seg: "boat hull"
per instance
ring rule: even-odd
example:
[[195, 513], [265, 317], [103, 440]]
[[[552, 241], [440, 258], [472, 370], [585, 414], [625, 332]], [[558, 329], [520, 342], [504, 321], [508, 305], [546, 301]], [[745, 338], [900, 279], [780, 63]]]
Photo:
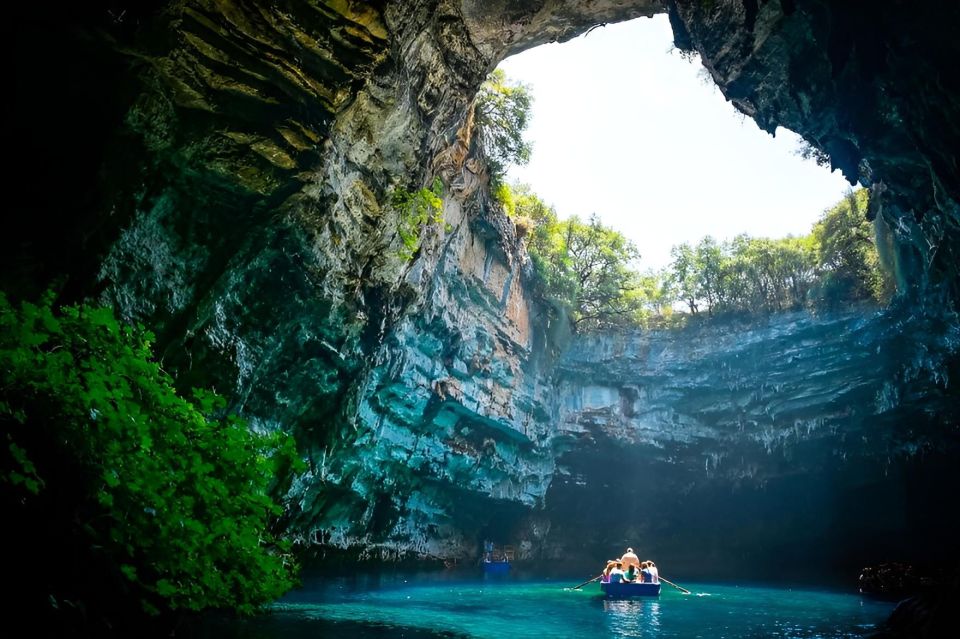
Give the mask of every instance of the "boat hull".
[[629, 583], [620, 582], [616, 583], [601, 583], [601, 589], [607, 599], [621, 599], [639, 597], [655, 597], [660, 595], [661, 583]]
[[488, 574], [507, 574], [510, 570], [510, 561], [490, 561], [488, 562], [483, 562], [484, 572]]

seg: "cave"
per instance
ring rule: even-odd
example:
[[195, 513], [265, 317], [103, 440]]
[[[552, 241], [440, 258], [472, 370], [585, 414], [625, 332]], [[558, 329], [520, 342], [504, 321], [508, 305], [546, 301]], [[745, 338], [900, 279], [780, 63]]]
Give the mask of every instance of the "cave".
[[[91, 299], [156, 333], [156, 356], [181, 388], [213, 387], [258, 430], [293, 432], [306, 465], [287, 497], [286, 530], [307, 555], [335, 551], [343, 561], [469, 560], [487, 535], [517, 546], [520, 560], [595, 563], [632, 542], [669, 561], [679, 573], [721, 579], [735, 561], [739, 575], [759, 580], [847, 580], [870, 563], [891, 560], [956, 567], [960, 521], [955, 505], [960, 440], [958, 278], [960, 255], [960, 71], [955, 63], [960, 5], [890, 1], [838, 3], [825, 0], [522, 0], [167, 2], [92, 2], [54, 12], [39, 6], [17, 6], [5, 39], [16, 75], [4, 133], [11, 156], [1, 289], [12, 299], [34, 299], [51, 289], [62, 304]], [[505, 57], [540, 44], [568, 40], [598, 25], [668, 13], [677, 48], [696, 53], [726, 99], [767, 132], [782, 126], [799, 134], [850, 181], [870, 189], [870, 210], [893, 230], [899, 294], [887, 309], [876, 313], [786, 314], [749, 326], [706, 327], [681, 333], [574, 335], [532, 299], [518, 230], [491, 199], [485, 167], [471, 155], [469, 105], [484, 79]], [[421, 187], [442, 180], [442, 225], [427, 226], [413, 255], [404, 255], [390, 192]], [[619, 455], [638, 460], [656, 480], [630, 484], [609, 460]]]

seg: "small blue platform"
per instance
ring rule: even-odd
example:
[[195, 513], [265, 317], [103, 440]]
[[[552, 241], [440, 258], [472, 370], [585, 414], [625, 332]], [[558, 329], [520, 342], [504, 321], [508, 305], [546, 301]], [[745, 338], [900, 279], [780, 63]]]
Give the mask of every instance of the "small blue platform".
[[601, 583], [601, 589], [607, 599], [622, 599], [636, 597], [660, 596], [661, 583], [642, 583], [618, 582], [616, 583]]
[[509, 572], [510, 568], [510, 561], [484, 561], [483, 566], [484, 572], [488, 574], [505, 574]]

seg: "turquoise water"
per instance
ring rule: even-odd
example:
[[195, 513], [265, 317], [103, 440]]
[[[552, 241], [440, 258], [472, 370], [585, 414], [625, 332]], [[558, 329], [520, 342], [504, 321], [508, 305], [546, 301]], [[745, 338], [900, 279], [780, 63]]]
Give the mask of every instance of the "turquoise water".
[[695, 595], [684, 595], [664, 584], [660, 598], [629, 601], [604, 601], [595, 583], [579, 591], [569, 590], [578, 580], [520, 581], [507, 579], [488, 581], [438, 576], [434, 577], [391, 577], [315, 580], [275, 605], [271, 615], [246, 624], [242, 632], [229, 635], [270, 639], [305, 637], [445, 637], [562, 639], [586, 637], [729, 638], [824, 638], [861, 637], [889, 615], [893, 605], [860, 598], [854, 594], [798, 589], [683, 583]]

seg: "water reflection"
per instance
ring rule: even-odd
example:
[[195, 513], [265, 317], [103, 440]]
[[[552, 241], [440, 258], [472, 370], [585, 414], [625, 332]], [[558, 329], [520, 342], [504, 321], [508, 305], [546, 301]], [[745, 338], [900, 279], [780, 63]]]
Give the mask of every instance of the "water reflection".
[[605, 624], [611, 636], [618, 637], [635, 637], [656, 636], [660, 635], [660, 623], [661, 605], [658, 600], [603, 600]]

